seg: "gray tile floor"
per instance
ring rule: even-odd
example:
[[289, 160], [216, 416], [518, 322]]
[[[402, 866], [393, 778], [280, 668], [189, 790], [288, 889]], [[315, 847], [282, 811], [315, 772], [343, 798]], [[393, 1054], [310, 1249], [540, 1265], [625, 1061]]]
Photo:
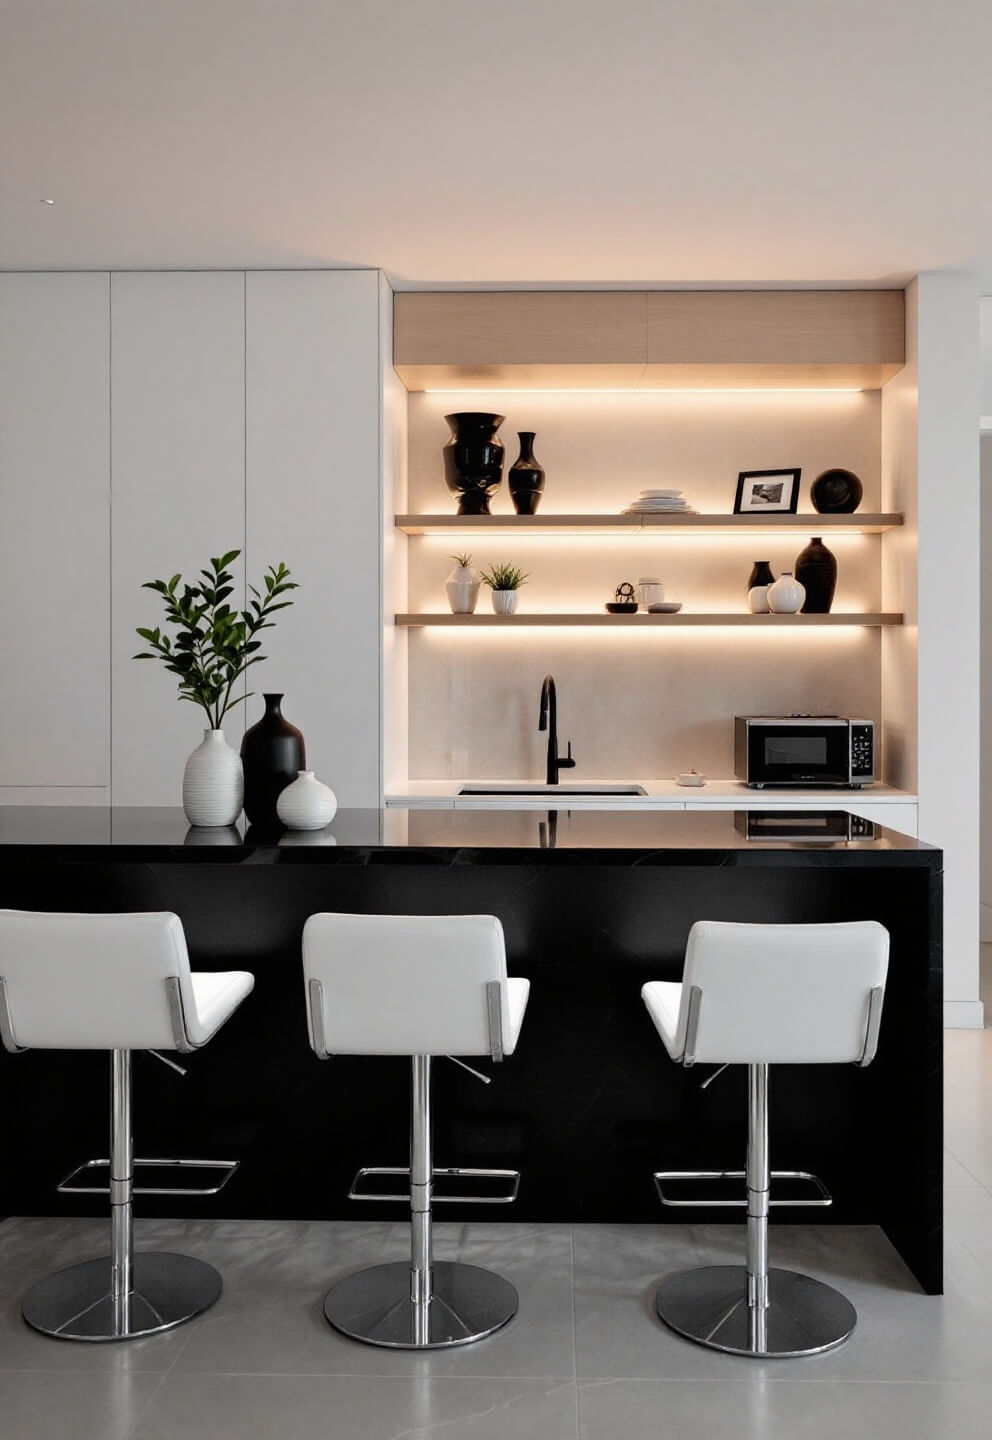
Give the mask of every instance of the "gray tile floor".
[[494, 1267], [514, 1281], [522, 1297], [519, 1315], [506, 1331], [474, 1347], [426, 1356], [381, 1351], [343, 1341], [323, 1323], [319, 1302], [330, 1280], [368, 1261], [402, 1257], [407, 1235], [401, 1224], [197, 1222], [138, 1222], [139, 1245], [183, 1249], [212, 1261], [224, 1272], [225, 1291], [214, 1311], [175, 1333], [122, 1347], [89, 1347], [46, 1341], [19, 1321], [18, 1298], [33, 1280], [64, 1264], [102, 1251], [107, 1227], [92, 1221], [10, 1220], [0, 1226], [0, 1434], [23, 1440], [70, 1436], [75, 1440], [262, 1440], [407, 1440], [427, 1436], [461, 1440], [713, 1440], [724, 1435], [740, 1440], [878, 1440], [987, 1440], [992, 1424], [992, 1031], [947, 1033], [947, 1293], [941, 1298], [923, 1297], [881, 1234], [870, 1228], [789, 1227], [773, 1233], [772, 1258], [839, 1285], [859, 1309], [859, 1325], [850, 1342], [832, 1355], [795, 1362], [753, 1363], [704, 1351], [663, 1330], [651, 1314], [652, 1287], [668, 1269], [740, 1257], [739, 1227], [439, 1225], [437, 1253]]

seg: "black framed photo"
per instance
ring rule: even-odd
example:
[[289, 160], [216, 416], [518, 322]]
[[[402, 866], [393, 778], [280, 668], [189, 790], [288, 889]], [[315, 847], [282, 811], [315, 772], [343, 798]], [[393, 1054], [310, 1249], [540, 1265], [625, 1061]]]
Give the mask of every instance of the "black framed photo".
[[739, 473], [734, 509], [734, 514], [781, 513], [796, 513], [799, 495], [801, 468], [769, 470]]

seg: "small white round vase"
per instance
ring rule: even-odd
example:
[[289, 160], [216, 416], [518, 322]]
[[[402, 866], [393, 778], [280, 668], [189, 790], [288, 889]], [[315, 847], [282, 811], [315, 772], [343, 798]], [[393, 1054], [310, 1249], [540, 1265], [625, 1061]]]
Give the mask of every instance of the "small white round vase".
[[493, 612], [500, 614], [514, 614], [517, 609], [519, 592], [515, 590], [498, 590], [492, 589], [491, 594]]
[[451, 612], [457, 614], [469, 614], [475, 612], [481, 581], [478, 572], [473, 568], [456, 564], [445, 581], [445, 589]]
[[228, 745], [222, 729], [206, 729], [202, 743], [188, 757], [184, 771], [182, 793], [183, 808], [190, 825], [197, 827], [227, 827], [233, 825], [242, 809], [244, 788], [242, 763], [238, 752]]
[[780, 614], [793, 614], [799, 612], [805, 600], [806, 593], [805, 588], [790, 572], [783, 572], [775, 582], [767, 587], [767, 600], [770, 612]]
[[313, 771], [300, 771], [297, 778], [279, 794], [276, 807], [279, 820], [290, 830], [322, 830], [333, 818], [337, 809], [337, 802], [333, 791], [317, 779]]
[[748, 590], [748, 604], [750, 613], [755, 614], [769, 613], [769, 606], [767, 594], [768, 585], [757, 585]]

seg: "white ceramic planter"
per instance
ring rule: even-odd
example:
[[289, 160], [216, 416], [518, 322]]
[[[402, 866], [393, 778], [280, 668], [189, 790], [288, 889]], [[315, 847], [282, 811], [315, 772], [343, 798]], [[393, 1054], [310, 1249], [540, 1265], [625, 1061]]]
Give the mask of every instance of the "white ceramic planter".
[[759, 585], [750, 588], [748, 592], [748, 605], [751, 614], [769, 613], [769, 606], [767, 593], [769, 585]]
[[456, 564], [445, 582], [445, 589], [451, 611], [456, 614], [468, 614], [475, 612], [481, 580], [477, 571], [470, 567], [466, 567]]
[[490, 591], [493, 611], [499, 614], [514, 614], [517, 609], [519, 594], [518, 590], [494, 590]]
[[788, 614], [799, 613], [804, 602], [806, 594], [805, 587], [795, 579], [791, 572], [783, 572], [775, 582], [767, 587], [767, 602], [771, 613]]
[[333, 791], [317, 779], [313, 771], [300, 771], [297, 779], [284, 789], [278, 797], [276, 806], [278, 818], [288, 829], [303, 831], [323, 829], [335, 817], [337, 802]]
[[227, 743], [222, 729], [206, 729], [202, 743], [189, 755], [184, 772], [182, 794], [184, 811], [190, 824], [197, 827], [225, 827], [233, 825], [242, 810], [243, 800], [243, 770], [240, 755]]

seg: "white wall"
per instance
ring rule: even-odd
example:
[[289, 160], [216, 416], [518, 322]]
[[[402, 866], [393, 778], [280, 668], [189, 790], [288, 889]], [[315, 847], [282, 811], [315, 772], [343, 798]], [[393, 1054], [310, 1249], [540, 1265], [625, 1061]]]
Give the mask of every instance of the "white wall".
[[992, 434], [981, 439], [981, 545], [982, 563], [981, 596], [981, 748], [980, 782], [981, 808], [980, 875], [980, 936], [983, 941], [992, 942]]

